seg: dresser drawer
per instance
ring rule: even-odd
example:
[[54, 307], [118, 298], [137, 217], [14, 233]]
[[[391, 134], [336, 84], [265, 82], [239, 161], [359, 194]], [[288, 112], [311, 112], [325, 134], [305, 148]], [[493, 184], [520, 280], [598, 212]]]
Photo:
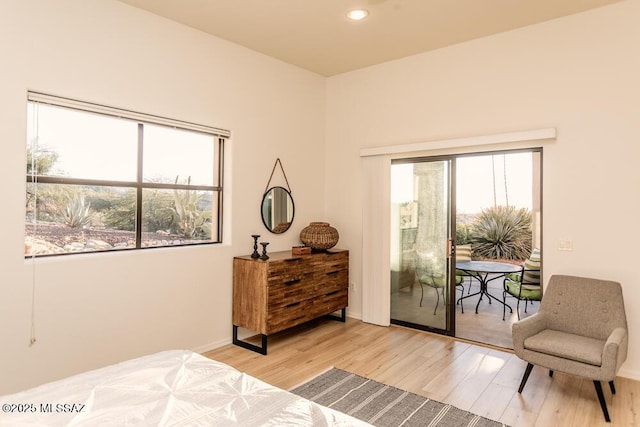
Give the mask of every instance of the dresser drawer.
[[310, 273], [305, 275], [300, 275], [285, 281], [277, 283], [273, 283], [268, 287], [267, 296], [267, 310], [269, 310], [296, 302], [310, 299], [316, 296], [317, 283], [313, 278], [313, 274]]
[[281, 306], [270, 308], [268, 312], [266, 329], [268, 334], [274, 333], [306, 322], [342, 309], [348, 305], [348, 289], [343, 289], [325, 293], [325, 294], [316, 298], [300, 301], [293, 301]]
[[270, 334], [278, 332], [311, 320], [317, 317], [309, 309], [309, 304], [303, 301], [296, 302], [293, 302], [287, 305], [271, 309], [268, 311], [267, 320], [266, 333]]
[[348, 279], [349, 277], [347, 268], [340, 270], [335, 270], [328, 272], [318, 272], [314, 273], [314, 279], [313, 279], [316, 284], [318, 291], [318, 293], [322, 293], [326, 288], [335, 289], [348, 288]]
[[341, 270], [348, 270], [348, 253], [344, 252], [340, 252], [336, 253], [327, 253], [319, 254], [319, 256], [309, 261], [311, 269], [316, 272], [328, 273]]
[[316, 316], [320, 316], [334, 312], [343, 308], [348, 304], [348, 288], [341, 288], [343, 289], [332, 290], [328, 291], [323, 295], [313, 300], [310, 309]]
[[309, 262], [301, 257], [293, 257], [268, 263], [267, 276], [268, 286], [298, 279], [302, 276], [307, 274], [311, 271]]

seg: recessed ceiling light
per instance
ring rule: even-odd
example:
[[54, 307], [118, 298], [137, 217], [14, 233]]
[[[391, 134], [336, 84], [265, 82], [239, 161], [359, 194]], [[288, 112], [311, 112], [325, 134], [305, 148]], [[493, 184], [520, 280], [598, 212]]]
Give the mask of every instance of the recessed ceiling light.
[[347, 13], [347, 17], [352, 20], [357, 21], [361, 20], [365, 18], [369, 15], [369, 11], [362, 9], [354, 9], [356, 10], [352, 10]]

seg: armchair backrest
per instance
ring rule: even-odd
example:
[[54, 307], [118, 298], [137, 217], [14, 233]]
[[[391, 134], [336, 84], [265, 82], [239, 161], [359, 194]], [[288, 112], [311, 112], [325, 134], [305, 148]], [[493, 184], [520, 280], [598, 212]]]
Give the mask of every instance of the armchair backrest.
[[522, 282], [531, 285], [540, 285], [540, 279], [541, 275], [540, 271], [541, 267], [541, 259], [540, 252], [539, 248], [534, 248], [529, 258], [524, 262], [523, 267]]
[[456, 245], [455, 250], [455, 260], [458, 261], [470, 261], [472, 260], [471, 256], [472, 250], [472, 248], [470, 244], [466, 244], [464, 245]]
[[545, 320], [547, 328], [599, 339], [606, 339], [615, 328], [622, 327], [627, 329], [627, 324], [621, 285], [618, 282], [564, 275], [553, 275], [545, 289], [538, 315], [543, 316]]

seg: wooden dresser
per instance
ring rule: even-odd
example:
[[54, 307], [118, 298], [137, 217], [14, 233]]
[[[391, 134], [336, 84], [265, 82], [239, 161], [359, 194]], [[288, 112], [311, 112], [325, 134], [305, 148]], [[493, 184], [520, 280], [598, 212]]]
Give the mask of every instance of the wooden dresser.
[[[269, 260], [253, 259], [249, 256], [235, 257], [233, 261], [233, 343], [263, 354], [267, 354], [267, 339], [268, 335], [341, 310], [341, 316], [331, 316], [345, 322], [345, 309], [348, 304], [348, 295], [349, 283], [348, 274], [349, 262], [347, 250], [328, 250], [330, 251], [300, 255], [292, 255], [291, 251], [269, 253]], [[262, 340], [261, 347], [238, 339], [238, 326], [260, 333]]]

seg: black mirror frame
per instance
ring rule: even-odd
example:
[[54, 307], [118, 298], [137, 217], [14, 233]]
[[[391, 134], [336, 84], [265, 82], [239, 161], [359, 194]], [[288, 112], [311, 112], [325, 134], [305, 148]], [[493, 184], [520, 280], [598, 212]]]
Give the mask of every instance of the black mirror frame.
[[[281, 234], [285, 232], [290, 228], [295, 216], [295, 205], [294, 200], [290, 191], [283, 187], [279, 186], [275, 186], [267, 189], [264, 194], [260, 206], [260, 215], [263, 223], [266, 229], [270, 232], [274, 234]], [[275, 189], [280, 189], [285, 191], [291, 202], [292, 209], [291, 218], [288, 222], [288, 226], [281, 230], [274, 231], [275, 227], [274, 228], [270, 227], [266, 220], [263, 212], [265, 201], [270, 192]]]

